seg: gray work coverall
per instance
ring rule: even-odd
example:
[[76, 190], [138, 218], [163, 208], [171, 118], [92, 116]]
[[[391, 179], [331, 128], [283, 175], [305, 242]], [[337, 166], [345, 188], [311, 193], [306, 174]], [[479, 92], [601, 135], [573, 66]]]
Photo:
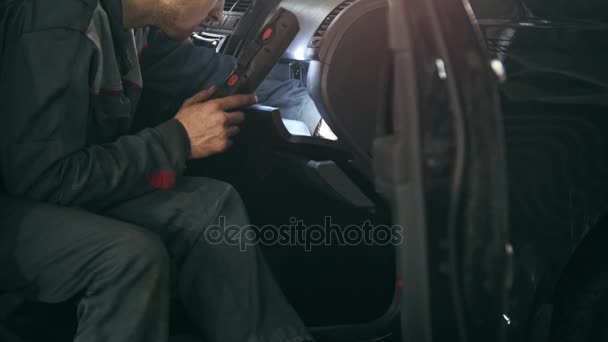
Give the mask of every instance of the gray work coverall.
[[[227, 225], [247, 226], [249, 220], [239, 196], [230, 185], [210, 179], [182, 177], [190, 145], [183, 126], [172, 118], [155, 118], [145, 127], [132, 131], [140, 97], [150, 91], [178, 104], [199, 90], [223, 81], [235, 61], [185, 42], [172, 42], [156, 29], [123, 30], [120, 0], [6, 0], [0, 6], [0, 95], [0, 143], [2, 187], [0, 201], [0, 293], [12, 293], [52, 304], [79, 297], [77, 341], [160, 342], [167, 341], [170, 288], [181, 300], [207, 342], [268, 341], [301, 341], [310, 339], [306, 329], [278, 287], [257, 247], [242, 251], [239, 245], [207, 240], [204, 230], [224, 216]], [[298, 119], [297, 107], [291, 103], [285, 112]], [[278, 88], [275, 83], [268, 102], [281, 106], [281, 100], [271, 98]], [[302, 95], [301, 88], [281, 92]]]

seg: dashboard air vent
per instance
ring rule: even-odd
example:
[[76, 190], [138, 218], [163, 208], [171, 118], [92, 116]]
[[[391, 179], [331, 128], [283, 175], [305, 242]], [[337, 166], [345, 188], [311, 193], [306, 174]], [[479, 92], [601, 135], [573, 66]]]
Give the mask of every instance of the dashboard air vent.
[[346, 0], [341, 2], [337, 7], [333, 9], [323, 21], [319, 27], [315, 32], [311, 42], [310, 41], [309, 47], [317, 48], [324, 35], [327, 30], [336, 17], [346, 8], [359, 0]]
[[245, 13], [251, 6], [253, 2], [253, 0], [226, 0], [225, 2], [224, 11], [226, 12], [230, 12]]

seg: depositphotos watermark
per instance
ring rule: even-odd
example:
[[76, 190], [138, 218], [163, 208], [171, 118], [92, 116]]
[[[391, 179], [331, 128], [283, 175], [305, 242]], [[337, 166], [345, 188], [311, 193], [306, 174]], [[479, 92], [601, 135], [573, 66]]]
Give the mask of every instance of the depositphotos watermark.
[[257, 245], [272, 246], [301, 246], [307, 251], [311, 251], [313, 247], [334, 245], [345, 246], [375, 246], [398, 245], [404, 241], [404, 230], [402, 226], [373, 225], [369, 220], [360, 225], [352, 225], [344, 226], [333, 223], [330, 216], [325, 216], [323, 224], [306, 225], [302, 220], [292, 217], [289, 224], [277, 226], [273, 225], [258, 226], [254, 225], [242, 226], [227, 224], [226, 217], [220, 216], [217, 224], [206, 227], [204, 238], [211, 244], [226, 244], [240, 247], [241, 251], [246, 251], [249, 247]]

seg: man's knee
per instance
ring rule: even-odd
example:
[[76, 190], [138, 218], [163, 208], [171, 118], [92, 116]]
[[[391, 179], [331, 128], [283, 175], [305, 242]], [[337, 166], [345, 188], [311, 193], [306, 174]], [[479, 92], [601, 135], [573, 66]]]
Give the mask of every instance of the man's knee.
[[122, 233], [115, 237], [114, 241], [109, 241], [109, 247], [104, 254], [102, 269], [109, 269], [111, 273], [121, 277], [125, 277], [147, 281], [168, 282], [169, 272], [169, 258], [168, 253], [165, 247], [158, 237], [151, 233], [138, 229], [127, 229]]
[[217, 240], [229, 230], [242, 229], [249, 225], [249, 220], [245, 206], [238, 191], [229, 183], [207, 178], [188, 178], [189, 185], [192, 190], [192, 194], [191, 201], [182, 208], [182, 212], [185, 216], [189, 216], [188, 221], [193, 222], [187, 231], [190, 243], [206, 241], [215, 241], [213, 237]]
[[164, 272], [168, 268], [169, 262], [169, 257], [166, 248], [157, 236], [149, 232], [136, 230], [131, 230], [122, 237], [121, 242], [117, 248], [124, 257], [125, 262], [129, 262], [135, 267], [141, 268], [143, 270], [147, 270], [151, 269]]
[[[197, 205], [207, 205], [207, 212], [214, 207], [215, 213], [219, 216], [230, 213], [230, 211], [246, 211], [240, 195], [236, 189], [231, 184], [221, 181], [213, 179], [191, 177], [186, 180], [191, 188], [195, 189], [196, 196], [198, 200], [191, 203], [201, 203]], [[200, 211], [200, 208], [196, 208], [196, 211]], [[213, 203], [210, 205], [205, 203]]]
[[242, 205], [242, 200], [240, 195], [238, 191], [231, 184], [224, 182], [218, 181], [220, 187], [221, 186], [224, 190], [224, 197], [225, 201], [233, 202], [239, 204], [237, 205]]
[[240, 195], [236, 189], [231, 184], [217, 181], [218, 182], [217, 186], [222, 188], [221, 194], [218, 198], [218, 208], [214, 224], [215, 223], [224, 223], [228, 225], [235, 226], [242, 228], [249, 224], [249, 220], [246, 208]]

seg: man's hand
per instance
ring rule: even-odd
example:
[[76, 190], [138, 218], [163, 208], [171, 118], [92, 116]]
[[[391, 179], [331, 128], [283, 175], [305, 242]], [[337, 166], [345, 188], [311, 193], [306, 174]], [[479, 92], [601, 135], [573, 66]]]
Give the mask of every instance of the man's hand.
[[257, 98], [253, 95], [235, 95], [208, 101], [216, 90], [216, 86], [205, 90], [200, 92], [185, 101], [175, 118], [182, 123], [187, 132], [191, 146], [191, 153], [190, 158], [195, 159], [203, 158], [226, 151], [232, 144], [232, 138], [240, 132], [239, 126], [244, 120], [244, 112], [234, 110], [257, 103]]

